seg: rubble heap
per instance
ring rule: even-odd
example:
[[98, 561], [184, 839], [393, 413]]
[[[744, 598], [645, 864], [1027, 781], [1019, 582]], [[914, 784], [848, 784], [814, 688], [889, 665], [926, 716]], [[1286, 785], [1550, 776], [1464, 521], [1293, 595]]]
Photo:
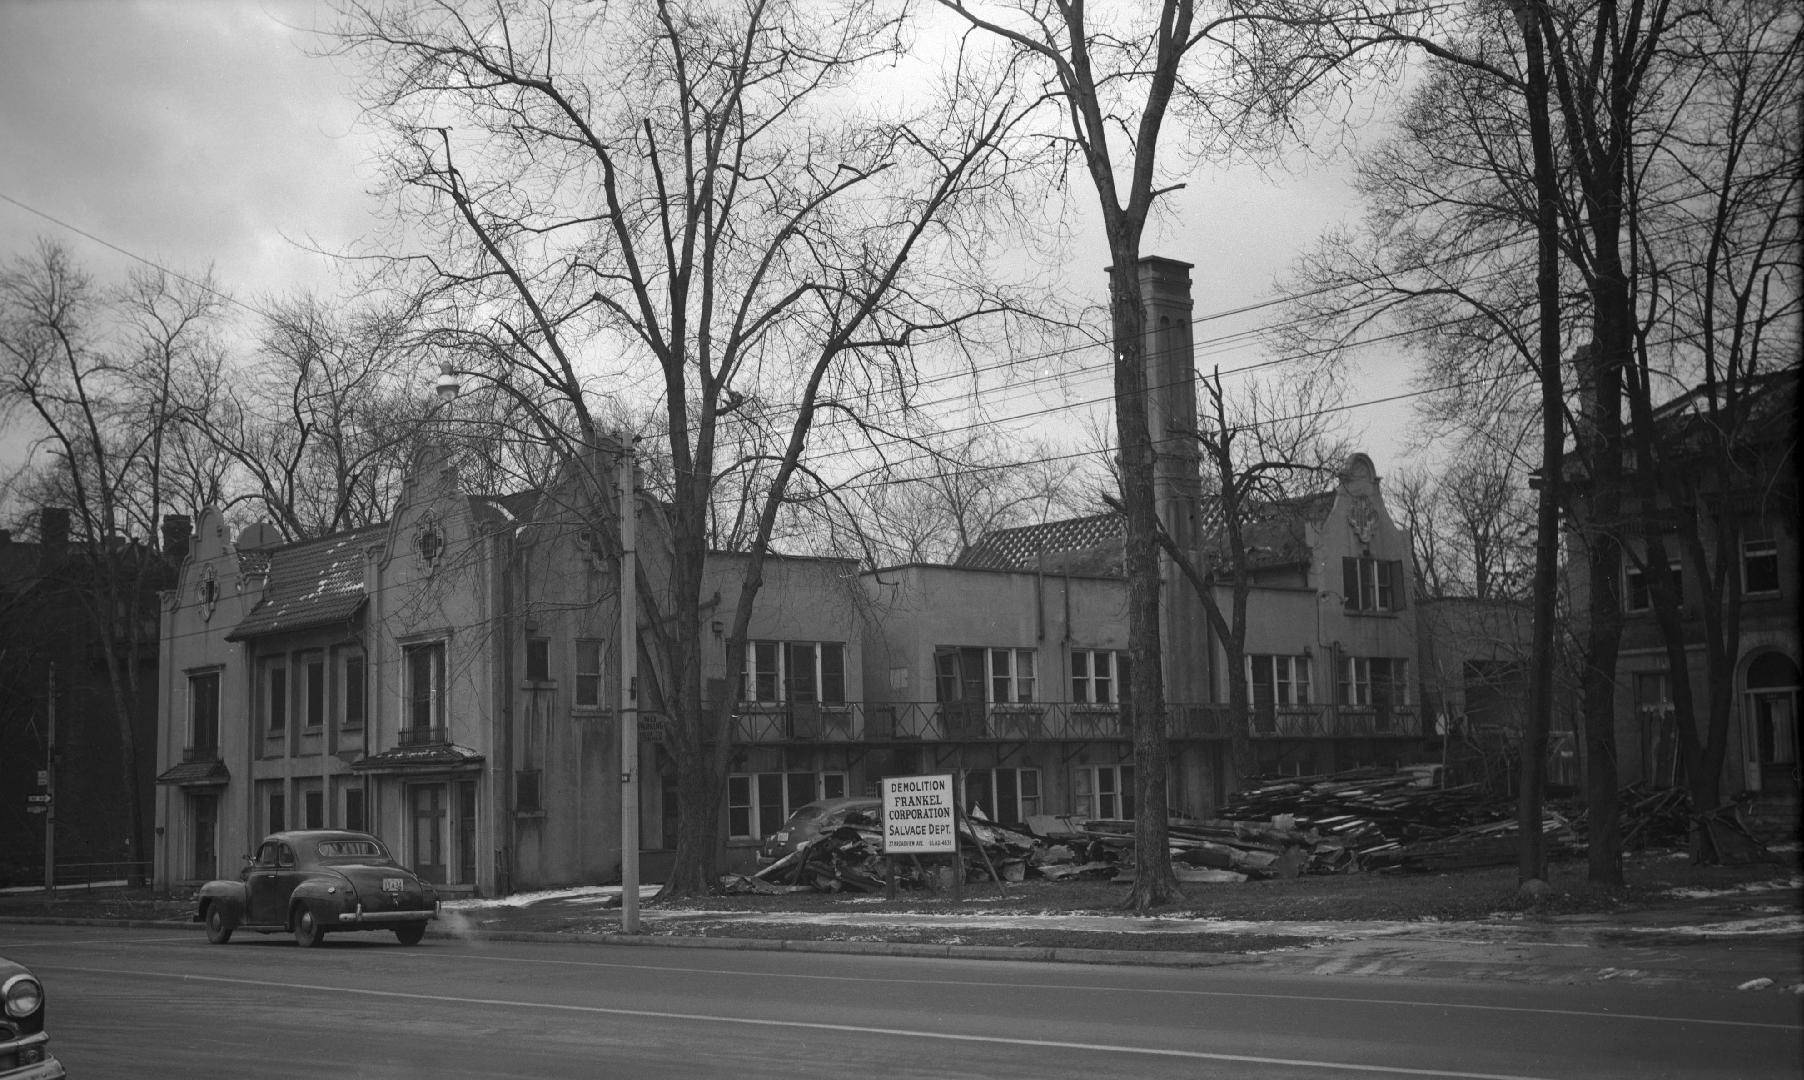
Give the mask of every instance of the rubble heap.
[[[1272, 778], [1235, 793], [1216, 820], [1172, 819], [1169, 829], [1169, 854], [1175, 875], [1181, 882], [1227, 882], [1361, 871], [1437, 871], [1514, 863], [1518, 855], [1515, 799], [1486, 794], [1478, 785], [1439, 787], [1422, 771], [1369, 768], [1316, 776]], [[1027, 831], [960, 817], [962, 869], [965, 881], [1019, 882], [1027, 878], [1131, 880], [1136, 858], [1133, 821], [1085, 819], [1066, 815], [1034, 815], [1026, 820]], [[727, 875], [722, 884], [729, 892], [876, 891], [887, 887], [880, 826], [859, 822], [843, 826], [750, 875]], [[1698, 817], [1685, 791], [1634, 784], [1623, 790], [1619, 805], [1625, 846], [1673, 846], [1685, 844], [1694, 823], [1704, 823], [1717, 851], [1727, 854], [1745, 835], [1726, 813]], [[1585, 823], [1582, 811], [1549, 802], [1541, 826], [1548, 853], [1575, 853], [1584, 850]], [[897, 884], [909, 887], [946, 884], [952, 868], [940, 859], [896, 859]], [[1764, 850], [1750, 838], [1734, 854], [1754, 858]]]

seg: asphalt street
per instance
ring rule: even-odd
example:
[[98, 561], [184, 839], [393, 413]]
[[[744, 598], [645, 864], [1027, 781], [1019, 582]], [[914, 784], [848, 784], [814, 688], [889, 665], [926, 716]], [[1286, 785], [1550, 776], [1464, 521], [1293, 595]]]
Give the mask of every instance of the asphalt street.
[[1272, 975], [1235, 968], [1176, 969], [660, 948], [609, 949], [577, 943], [479, 942], [436, 938], [410, 949], [386, 935], [346, 936], [306, 951], [282, 937], [243, 936], [220, 948], [186, 929], [0, 925], [0, 952], [33, 966], [48, 988], [53, 1047], [76, 1077], [710, 1077], [1295, 1077], [1386, 1076], [1600, 1078], [1795, 1076], [1804, 1048], [1797, 997], [1689, 991]]

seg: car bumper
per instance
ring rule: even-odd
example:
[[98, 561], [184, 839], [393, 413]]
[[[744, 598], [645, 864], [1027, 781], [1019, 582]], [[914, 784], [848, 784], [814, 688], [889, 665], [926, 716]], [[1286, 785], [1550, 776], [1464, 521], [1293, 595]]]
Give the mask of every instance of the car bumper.
[[339, 914], [338, 920], [341, 925], [366, 925], [387, 926], [435, 920], [437, 916], [436, 910], [366, 912], [360, 909]]
[[[48, 1052], [48, 1036], [41, 1032], [6, 1045], [6, 1049], [0, 1052], [0, 1078], [7, 1080], [59, 1080], [67, 1074], [58, 1060]], [[36, 1047], [44, 1054], [41, 1060], [23, 1065], [16, 1065], [20, 1051]]]

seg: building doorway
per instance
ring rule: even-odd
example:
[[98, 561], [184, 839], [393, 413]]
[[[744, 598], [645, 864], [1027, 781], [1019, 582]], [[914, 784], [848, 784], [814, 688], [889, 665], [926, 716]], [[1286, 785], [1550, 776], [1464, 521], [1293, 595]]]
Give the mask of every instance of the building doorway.
[[195, 880], [206, 881], [219, 877], [217, 862], [217, 834], [219, 797], [215, 792], [189, 795], [189, 820], [191, 824], [191, 856], [190, 877]]
[[1800, 746], [1798, 716], [1800, 674], [1797, 664], [1780, 652], [1766, 652], [1756, 657], [1746, 669], [1743, 716], [1749, 769], [1748, 784], [1751, 789], [1769, 793], [1797, 793], [1800, 789]]

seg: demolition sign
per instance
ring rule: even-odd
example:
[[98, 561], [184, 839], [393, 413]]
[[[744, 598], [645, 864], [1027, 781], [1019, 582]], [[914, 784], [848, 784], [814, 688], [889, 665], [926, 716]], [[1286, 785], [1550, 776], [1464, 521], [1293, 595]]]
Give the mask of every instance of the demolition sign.
[[956, 852], [957, 844], [953, 777], [948, 775], [883, 778], [882, 799], [883, 847], [885, 855]]

